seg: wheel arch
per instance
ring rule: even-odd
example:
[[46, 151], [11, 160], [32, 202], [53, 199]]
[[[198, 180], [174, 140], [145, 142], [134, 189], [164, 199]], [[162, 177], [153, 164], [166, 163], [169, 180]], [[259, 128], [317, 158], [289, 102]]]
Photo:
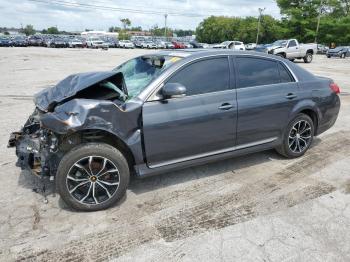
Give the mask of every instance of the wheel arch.
[[288, 121], [289, 122], [299, 114], [304, 114], [308, 116], [312, 119], [314, 126], [314, 133], [316, 136], [321, 117], [321, 113], [314, 104], [314, 102], [310, 101], [308, 103], [304, 101], [303, 103], [305, 104], [301, 105], [295, 105], [297, 106], [293, 109]]
[[313, 56], [314, 54], [314, 50], [312, 49], [308, 49], [306, 53], [306, 54], [311, 53]]
[[279, 52], [274, 55], [281, 56], [284, 58], [286, 58], [287, 57], [286, 52]]
[[318, 134], [317, 133], [318, 125], [319, 121], [317, 113], [312, 109], [308, 108], [310, 109], [304, 109], [299, 112], [299, 114], [304, 114], [308, 116], [312, 119], [314, 127], [314, 135]]
[[[127, 160], [130, 170], [134, 170], [135, 161], [135, 157], [132, 151], [125, 141], [123, 141], [120, 137], [113, 133], [102, 129], [82, 129], [62, 136], [62, 141], [65, 145], [70, 144], [69, 140], [75, 141], [72, 146], [77, 146], [74, 143], [79, 143], [98, 142], [105, 143], [114, 147], [120, 151], [124, 155]], [[66, 140], [69, 143], [65, 143]]]

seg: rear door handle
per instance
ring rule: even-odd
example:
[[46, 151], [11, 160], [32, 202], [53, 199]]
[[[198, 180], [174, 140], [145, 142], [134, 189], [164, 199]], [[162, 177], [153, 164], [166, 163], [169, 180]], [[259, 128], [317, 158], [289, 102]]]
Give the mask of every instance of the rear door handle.
[[233, 106], [233, 105], [229, 103], [223, 103], [222, 105], [218, 107], [218, 109], [223, 110], [228, 110], [234, 107]]
[[297, 95], [292, 93], [290, 93], [285, 96], [287, 99], [293, 99], [297, 97]]

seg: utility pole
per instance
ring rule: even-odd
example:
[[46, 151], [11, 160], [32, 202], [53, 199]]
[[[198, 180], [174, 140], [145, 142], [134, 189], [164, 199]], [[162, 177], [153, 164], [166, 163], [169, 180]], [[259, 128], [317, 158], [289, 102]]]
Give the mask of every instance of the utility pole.
[[165, 22], [165, 31], [164, 29], [165, 33], [165, 37], [167, 40], [167, 18], [168, 14], [164, 14]]
[[258, 44], [260, 31], [260, 27], [262, 12], [267, 8], [260, 8], [258, 9], [259, 13], [258, 22], [257, 30], [256, 45]]
[[318, 16], [317, 26], [315, 36], [315, 43], [317, 43], [318, 39], [318, 35], [320, 23], [321, 17], [323, 6], [323, 0], [321, 0], [319, 11]]

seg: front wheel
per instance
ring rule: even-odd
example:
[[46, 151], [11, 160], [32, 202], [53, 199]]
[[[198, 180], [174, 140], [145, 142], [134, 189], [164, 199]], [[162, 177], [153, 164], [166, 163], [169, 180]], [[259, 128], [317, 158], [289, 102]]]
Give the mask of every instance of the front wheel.
[[312, 53], [307, 53], [305, 57], [303, 59], [305, 63], [311, 63], [313, 59], [313, 57]]
[[312, 119], [307, 115], [303, 114], [299, 114], [289, 123], [283, 135], [282, 141], [282, 145], [280, 147], [276, 148], [277, 152], [284, 156], [288, 158], [294, 158], [302, 156], [309, 148], [313, 140], [314, 132], [314, 125]]
[[105, 209], [110, 207], [117, 203], [125, 194], [129, 181], [129, 169], [127, 161], [120, 151], [110, 145], [102, 143], [90, 143], [83, 144], [74, 148], [66, 154], [60, 162], [56, 177], [56, 184], [59, 193], [64, 202], [75, 209], [85, 211], [95, 211]]

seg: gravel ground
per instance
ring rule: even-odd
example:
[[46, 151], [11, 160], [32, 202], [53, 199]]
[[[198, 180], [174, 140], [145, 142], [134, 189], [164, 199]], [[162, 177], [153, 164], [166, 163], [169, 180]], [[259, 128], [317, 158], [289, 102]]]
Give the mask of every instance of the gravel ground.
[[109, 210], [92, 213], [75, 212], [67, 207], [50, 188], [46, 204], [43, 194], [35, 191], [40, 185], [35, 178], [15, 167], [15, 150], [6, 148], [9, 132], [19, 129], [33, 110], [32, 95], [48, 85], [52, 85], [69, 74], [78, 72], [110, 69], [130, 58], [149, 51], [112, 49], [107, 51], [91, 50], [29, 48], [0, 48], [0, 125], [0, 193], [0, 261], [30, 260], [35, 261], [234, 261], [350, 261], [350, 59], [329, 59], [317, 55], [311, 64], [298, 63], [316, 74], [333, 78], [341, 87], [342, 108], [337, 122], [333, 128], [315, 139], [313, 146], [304, 157], [293, 160], [283, 159], [272, 150], [191, 168], [141, 180], [132, 179], [126, 198], [117, 206]]

